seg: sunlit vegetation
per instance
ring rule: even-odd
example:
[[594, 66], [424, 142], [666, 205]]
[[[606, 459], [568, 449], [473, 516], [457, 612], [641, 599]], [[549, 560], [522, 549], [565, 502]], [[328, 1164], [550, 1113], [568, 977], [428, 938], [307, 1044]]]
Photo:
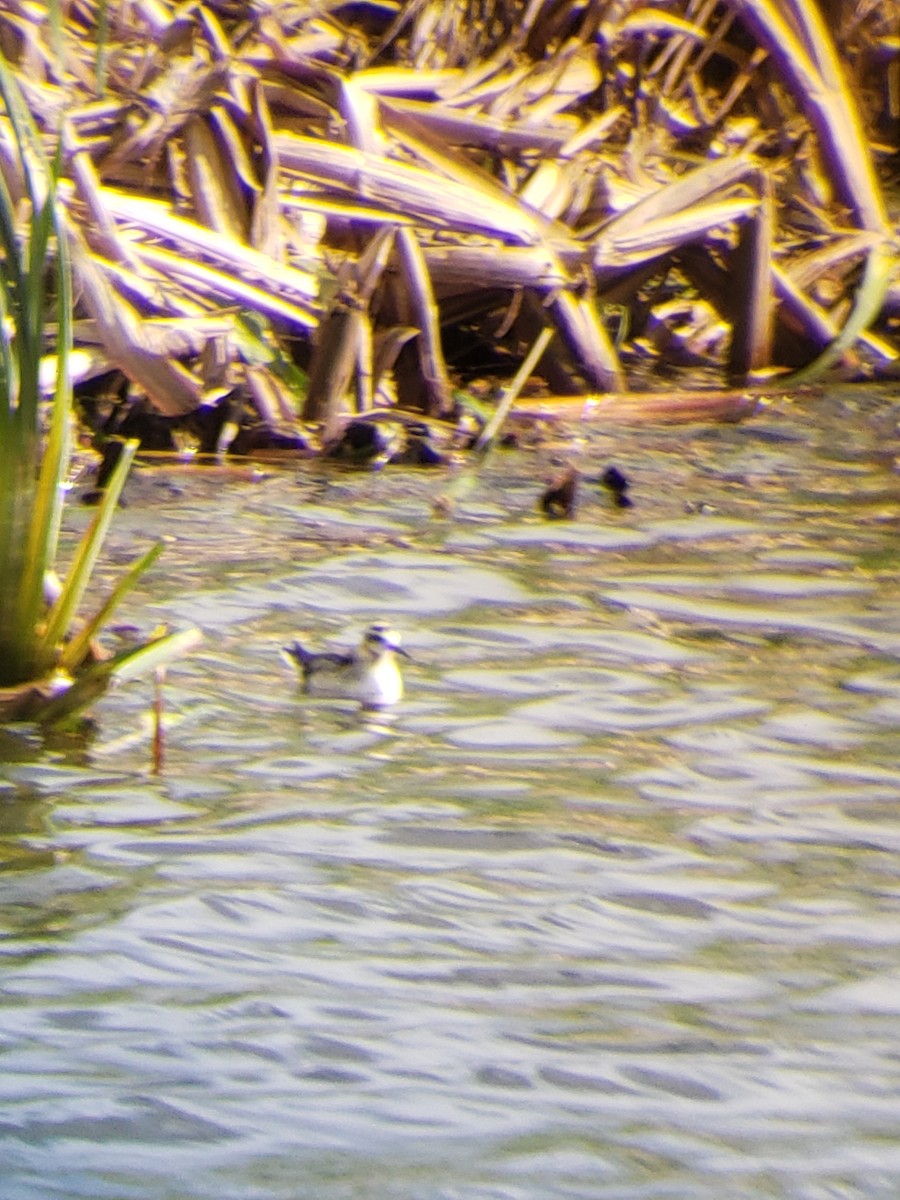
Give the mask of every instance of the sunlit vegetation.
[[[72, 295], [66, 233], [57, 199], [59, 155], [49, 160], [12, 73], [0, 58], [0, 88], [11, 136], [4, 170], [0, 176], [0, 322], [0, 696], [0, 720], [31, 718], [53, 722], [80, 710], [104, 690], [112, 678], [159, 666], [194, 641], [194, 633], [160, 636], [113, 657], [104, 653], [96, 639], [115, 607], [159, 554], [160, 544], [141, 555], [88, 620], [77, 618], [137, 444], [125, 446], [102, 501], [63, 580], [56, 573], [60, 521], [71, 452], [72, 400], [69, 373]], [[42, 429], [41, 371], [46, 329], [52, 315], [56, 344], [54, 380], [47, 430]]]
[[[900, 337], [896, 238], [882, 192], [896, 166], [900, 52], [887, 5], [850, 0], [686, 0], [654, 5], [618, 0], [485, 0], [355, 3], [79, 0], [68, 4], [58, 39], [38, 4], [0, 15], [0, 39], [42, 132], [65, 128], [60, 193], [70, 234], [77, 309], [73, 371], [82, 380], [116, 367], [128, 381], [128, 396], [174, 419], [196, 410], [219, 412], [214, 449], [224, 449], [248, 413], [269, 431], [329, 430], [339, 412], [393, 406], [445, 417], [475, 380], [509, 380], [545, 327], [555, 333], [536, 370], [548, 394], [575, 395], [671, 390], [679, 367], [711, 389], [817, 376], [832, 368], [853, 379], [897, 371]], [[9, 170], [8, 132], [0, 168]]]

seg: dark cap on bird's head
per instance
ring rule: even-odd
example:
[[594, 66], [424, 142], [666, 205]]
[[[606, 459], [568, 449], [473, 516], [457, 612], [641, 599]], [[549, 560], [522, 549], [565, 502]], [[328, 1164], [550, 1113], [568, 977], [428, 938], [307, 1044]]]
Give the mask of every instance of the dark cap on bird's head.
[[364, 642], [374, 648], [381, 648], [401, 655], [408, 658], [408, 654], [402, 647], [400, 643], [400, 637], [386, 622], [376, 622], [371, 625], [364, 635]]

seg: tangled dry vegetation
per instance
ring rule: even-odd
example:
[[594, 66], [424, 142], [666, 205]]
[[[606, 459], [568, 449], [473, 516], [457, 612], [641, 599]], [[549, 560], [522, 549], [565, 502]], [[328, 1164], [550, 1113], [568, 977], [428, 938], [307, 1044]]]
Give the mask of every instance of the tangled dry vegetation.
[[[63, 199], [76, 283], [76, 374], [86, 379], [116, 368], [162, 414], [174, 417], [212, 406], [232, 431], [236, 399], [271, 431], [333, 425], [341, 412], [393, 405], [438, 417], [452, 413], [457, 389], [479, 378], [508, 379], [545, 327], [556, 332], [537, 369], [548, 392], [564, 395], [662, 389], [672, 367], [688, 364], [721, 389], [835, 361], [861, 374], [896, 371], [900, 348], [896, 245], [879, 182], [896, 169], [900, 63], [894, 0], [681, 0], [654, 4], [630, 0], [250, 0], [70, 0], [56, 29], [42, 4], [13, 0], [0, 13], [0, 44], [49, 143], [62, 129]], [[14, 196], [22, 192], [9, 132], [0, 124], [0, 170]]]

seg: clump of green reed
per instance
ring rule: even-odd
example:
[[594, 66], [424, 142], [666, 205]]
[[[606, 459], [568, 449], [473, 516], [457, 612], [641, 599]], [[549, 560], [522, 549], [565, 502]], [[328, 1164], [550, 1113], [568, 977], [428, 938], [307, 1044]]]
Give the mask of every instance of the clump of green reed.
[[[103, 690], [111, 678], [157, 667], [196, 640], [196, 632], [162, 636], [113, 658], [98, 660], [93, 641], [117, 604], [161, 552], [161, 544], [155, 545], [135, 562], [92, 616], [78, 623], [77, 616], [138, 444], [128, 443], [63, 581], [55, 573], [63, 502], [71, 454], [73, 422], [69, 362], [72, 343], [72, 285], [63, 211], [56, 197], [62, 156], [61, 137], [53, 160], [49, 158], [8, 63], [0, 53], [0, 94], [16, 158], [7, 175], [0, 169], [0, 720], [27, 717], [54, 720], [82, 707]], [[55, 308], [56, 374], [46, 431], [42, 426], [41, 365], [50, 318]]]

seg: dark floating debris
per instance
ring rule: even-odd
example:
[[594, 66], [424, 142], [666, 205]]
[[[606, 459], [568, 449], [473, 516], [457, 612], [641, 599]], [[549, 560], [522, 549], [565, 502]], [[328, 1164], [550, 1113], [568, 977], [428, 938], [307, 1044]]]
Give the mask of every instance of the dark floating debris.
[[[74, 391], [81, 420], [93, 433], [95, 447], [103, 457], [96, 490], [101, 492], [121, 450], [107, 449], [117, 441], [138, 439], [141, 452], [177, 454], [188, 444], [199, 458], [223, 458], [226, 454], [238, 457], [270, 451], [306, 454], [310, 451], [306, 439], [295, 429], [278, 423], [275, 418], [263, 419], [258, 416], [253, 398], [244, 386], [223, 390], [212, 399], [181, 415], [173, 416], [158, 411], [146, 397], [133, 394], [128, 380], [118, 371], [79, 384]], [[85, 503], [96, 503], [99, 496], [92, 496]]]
[[328, 443], [325, 449], [325, 455], [354, 465], [380, 466], [389, 461], [397, 448], [398, 440], [398, 430], [394, 427], [362, 419], [355, 419], [348, 421], [338, 436]]
[[628, 495], [629, 481], [625, 475], [615, 466], [609, 466], [601, 477], [601, 483], [612, 495], [614, 504], [620, 508], [628, 508], [633, 507], [633, 502]]
[[411, 422], [406, 424], [406, 445], [394, 453], [389, 461], [393, 464], [424, 467], [439, 466], [446, 464], [447, 458], [433, 443], [431, 430], [425, 422]]
[[571, 519], [575, 517], [577, 505], [578, 471], [570, 466], [564, 473], [551, 483], [542, 495], [540, 504], [543, 511], [549, 518], [559, 519], [564, 518]]
[[426, 422], [409, 418], [407, 414], [382, 412], [369, 418], [361, 417], [349, 420], [335, 437], [326, 444], [324, 451], [325, 455], [352, 465], [377, 469], [387, 464], [426, 467], [445, 465], [448, 457], [436, 446], [433, 431]]

